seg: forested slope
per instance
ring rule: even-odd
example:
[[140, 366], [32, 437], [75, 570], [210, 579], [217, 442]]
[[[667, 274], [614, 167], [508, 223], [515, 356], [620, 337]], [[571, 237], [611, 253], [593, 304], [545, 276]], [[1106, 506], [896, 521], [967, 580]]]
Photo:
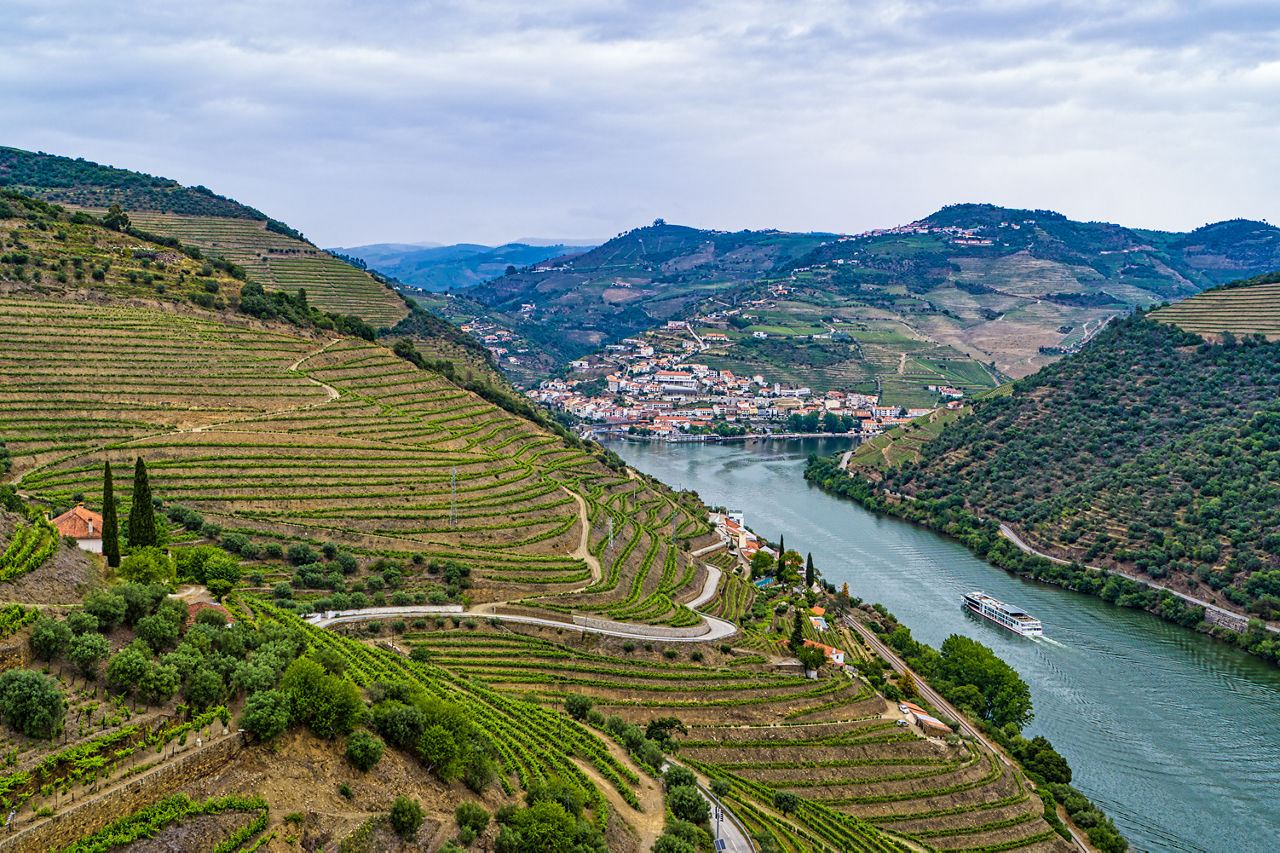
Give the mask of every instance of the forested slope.
[[[1087, 349], [1014, 384], [1011, 393], [976, 402], [972, 415], [958, 419], [920, 449], [921, 459], [882, 472], [868, 468], [861, 473], [874, 480], [882, 477], [881, 490], [915, 497], [919, 509], [945, 525], [947, 512], [967, 509], [1011, 526], [1039, 549], [1091, 565], [1113, 566], [1236, 610], [1269, 619], [1280, 616], [1280, 404], [1280, 345], [1256, 337], [1214, 345], [1179, 329], [1139, 315], [1115, 323]], [[1103, 596], [1119, 598], [1124, 591], [1118, 587]]]

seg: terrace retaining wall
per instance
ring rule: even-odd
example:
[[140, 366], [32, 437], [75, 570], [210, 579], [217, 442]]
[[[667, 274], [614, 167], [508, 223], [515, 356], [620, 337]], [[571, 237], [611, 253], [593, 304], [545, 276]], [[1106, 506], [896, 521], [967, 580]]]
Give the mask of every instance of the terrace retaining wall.
[[60, 811], [52, 817], [11, 835], [0, 835], [0, 850], [22, 853], [43, 853], [50, 850], [64, 849], [86, 835], [96, 832], [113, 821], [179, 791], [196, 780], [205, 778], [217, 772], [242, 749], [242, 737], [233, 731], [201, 749], [174, 758], [118, 787]]

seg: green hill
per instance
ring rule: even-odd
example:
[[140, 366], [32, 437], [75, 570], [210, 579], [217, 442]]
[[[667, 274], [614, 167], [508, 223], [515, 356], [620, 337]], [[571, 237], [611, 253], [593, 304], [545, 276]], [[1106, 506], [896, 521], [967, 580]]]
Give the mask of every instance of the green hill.
[[403, 300], [385, 284], [316, 248], [298, 231], [253, 208], [219, 195], [202, 186], [186, 187], [172, 180], [67, 157], [0, 147], [0, 186], [62, 205], [100, 215], [113, 205], [119, 205], [137, 227], [202, 249], [209, 256], [223, 258], [247, 269], [250, 278], [266, 287], [294, 292], [302, 287], [314, 303], [335, 313], [356, 315], [377, 327], [394, 325], [408, 315]]
[[[973, 404], [971, 413], [948, 423], [923, 442], [909, 429], [854, 454], [850, 483], [825, 467], [810, 474], [845, 493], [948, 530], [1002, 564], [1023, 565], [994, 531], [1002, 523], [1034, 547], [1059, 559], [1126, 572], [1247, 616], [1280, 619], [1280, 526], [1275, 515], [1280, 496], [1271, 482], [1280, 466], [1280, 415], [1274, 392], [1280, 380], [1280, 344], [1242, 334], [1214, 345], [1175, 326], [1140, 315], [1115, 322], [1084, 350]], [[1025, 570], [1131, 605], [1162, 609], [1180, 622], [1200, 618], [1099, 575], [1040, 562]], [[1273, 658], [1277, 649], [1258, 632], [1246, 640]], [[1211, 292], [1188, 303], [1231, 292], [1245, 297], [1260, 285]], [[896, 504], [879, 493], [907, 495], [912, 500]]]
[[371, 268], [394, 278], [408, 286], [434, 292], [468, 288], [503, 275], [512, 267], [519, 269], [554, 258], [589, 251], [592, 246], [550, 245], [531, 245], [515, 243], [493, 247], [476, 244], [461, 244], [428, 247], [402, 244], [382, 244], [332, 249], [333, 252], [361, 259]]

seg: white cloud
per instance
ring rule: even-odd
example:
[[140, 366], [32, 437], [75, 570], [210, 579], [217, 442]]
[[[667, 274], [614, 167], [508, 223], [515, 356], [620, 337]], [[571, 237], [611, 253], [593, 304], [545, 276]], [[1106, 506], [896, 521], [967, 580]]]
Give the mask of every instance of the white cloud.
[[10, 4], [0, 40], [0, 143], [82, 156], [210, 186], [285, 219], [326, 244], [408, 239], [499, 241], [517, 235], [605, 236], [657, 216], [704, 226], [855, 230], [921, 216], [944, 203], [977, 200], [1059, 209], [1072, 216], [1182, 229], [1216, 217], [1273, 215], [1277, 186], [1280, 13], [1269, 3], [953, 2], [713, 2], [379, 3], [327, 2], [170, 4], [153, 0], [124, 8], [48, 0]]

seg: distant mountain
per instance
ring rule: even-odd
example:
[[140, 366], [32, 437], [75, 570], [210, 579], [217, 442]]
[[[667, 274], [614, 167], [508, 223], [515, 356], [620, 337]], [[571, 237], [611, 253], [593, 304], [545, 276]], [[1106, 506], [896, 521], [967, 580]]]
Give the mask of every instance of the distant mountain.
[[1006, 208], [987, 204], [956, 204], [909, 224], [850, 235], [707, 231], [657, 222], [625, 233], [580, 256], [539, 264], [473, 287], [466, 296], [484, 306], [469, 314], [459, 302], [451, 316], [458, 322], [474, 318], [512, 330], [523, 342], [522, 363], [556, 365], [670, 319], [731, 312], [730, 344], [708, 351], [702, 361], [746, 375], [761, 373], [816, 388], [877, 391], [905, 405], [924, 405], [933, 399], [928, 385], [953, 384], [977, 388], [994, 376], [1023, 377], [1079, 347], [1111, 316], [1189, 296], [1214, 285], [1280, 268], [1280, 228], [1245, 220], [1214, 223], [1187, 233], [1132, 229], [1116, 224], [1074, 221], [1055, 211]]
[[[501, 312], [520, 312], [520, 333], [563, 359], [576, 357], [609, 342], [681, 315], [692, 303], [719, 292], [760, 279], [815, 248], [830, 235], [761, 231], [721, 232], [667, 224], [660, 219], [651, 226], [634, 229], [580, 255], [553, 260], [497, 278], [471, 289], [467, 296]], [[520, 311], [525, 304], [535, 308]]]
[[556, 257], [584, 252], [593, 247], [562, 244], [538, 245], [514, 243], [494, 247], [467, 243], [449, 245], [385, 243], [333, 249], [332, 251], [361, 259], [370, 267], [397, 279], [402, 283], [434, 292], [468, 288], [505, 274], [510, 267], [521, 269]]

